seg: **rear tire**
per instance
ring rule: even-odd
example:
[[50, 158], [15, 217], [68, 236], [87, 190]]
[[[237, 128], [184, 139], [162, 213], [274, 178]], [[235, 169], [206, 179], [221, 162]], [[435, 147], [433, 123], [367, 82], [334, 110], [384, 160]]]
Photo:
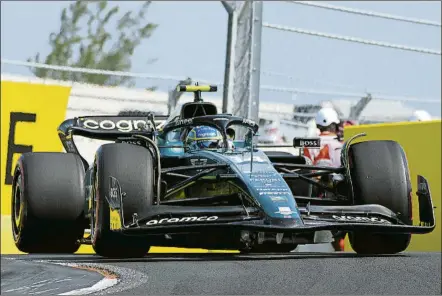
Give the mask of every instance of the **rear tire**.
[[12, 188], [11, 207], [12, 231], [15, 244], [20, 251], [27, 253], [74, 253], [80, 248], [80, 240], [84, 234], [85, 219], [84, 212], [84, 166], [79, 156], [71, 153], [25, 153], [19, 159], [15, 170]]
[[[396, 214], [399, 214], [399, 219], [404, 223], [412, 226], [411, 185], [407, 160], [404, 152], [401, 146], [395, 141], [371, 141], [353, 144], [350, 148], [351, 175], [354, 188], [355, 197], [354, 204], [378, 204], [386, 207]], [[357, 232], [349, 233], [349, 241], [354, 251], [361, 254], [393, 254], [405, 251], [411, 241], [411, 234], [388, 234]]]
[[105, 197], [109, 195], [109, 176], [115, 177], [119, 181], [122, 191], [127, 194], [123, 198], [124, 221], [132, 221], [132, 214], [137, 213], [139, 217], [142, 217], [153, 203], [154, 195], [154, 178], [153, 159], [148, 149], [135, 145], [124, 143], [102, 145], [98, 151], [97, 151], [94, 170], [94, 198], [91, 218], [92, 246], [97, 254], [104, 257], [123, 258], [130, 258], [143, 257], [148, 253], [150, 246], [144, 237], [127, 236], [123, 235], [110, 229], [110, 212], [109, 205]]

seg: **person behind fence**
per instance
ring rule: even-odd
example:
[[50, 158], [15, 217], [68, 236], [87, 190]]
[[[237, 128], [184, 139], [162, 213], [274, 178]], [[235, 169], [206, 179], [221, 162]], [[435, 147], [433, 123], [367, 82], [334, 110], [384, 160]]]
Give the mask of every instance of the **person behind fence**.
[[409, 118], [409, 121], [414, 122], [428, 121], [432, 120], [432, 117], [427, 111], [423, 110], [415, 110]]
[[[303, 154], [310, 159], [314, 165], [325, 166], [340, 167], [341, 163], [340, 159], [343, 143], [338, 135], [340, 123], [341, 122], [337, 113], [332, 107], [324, 107], [317, 112], [315, 120], [317, 128], [319, 131], [319, 136], [321, 143], [320, 149], [312, 149], [304, 148]], [[344, 251], [345, 245], [345, 233], [334, 233], [334, 242], [331, 243], [332, 248], [336, 251]], [[325, 197], [327, 193], [320, 191], [318, 193], [319, 197]]]
[[338, 129], [338, 140], [342, 142], [343, 144], [344, 140], [344, 133], [345, 127], [357, 125], [358, 124], [357, 121], [350, 120], [346, 120], [342, 122], [341, 122]]
[[325, 107], [318, 111], [315, 119], [316, 125], [319, 131], [319, 135], [321, 142], [321, 149], [314, 149], [304, 148], [304, 156], [308, 157], [315, 165], [339, 167], [341, 165], [340, 160], [340, 155], [343, 143], [338, 139], [338, 132], [340, 121], [338, 114], [333, 108]]

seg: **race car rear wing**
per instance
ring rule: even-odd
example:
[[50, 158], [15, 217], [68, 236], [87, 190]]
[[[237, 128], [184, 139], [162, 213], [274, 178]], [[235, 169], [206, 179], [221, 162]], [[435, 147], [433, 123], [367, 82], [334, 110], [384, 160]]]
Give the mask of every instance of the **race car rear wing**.
[[141, 132], [145, 133], [154, 130], [156, 126], [166, 119], [167, 119], [168, 115], [158, 115], [150, 114], [147, 116], [111, 116], [107, 115], [103, 116], [91, 116], [77, 117], [65, 120], [59, 127], [58, 131], [63, 134], [68, 135], [70, 132], [76, 135], [81, 135], [90, 138], [105, 140], [112, 140], [120, 136], [127, 136], [134, 133]]
[[155, 115], [151, 113], [146, 116], [111, 116], [107, 115], [101, 116], [89, 116], [77, 117], [65, 120], [58, 128], [58, 133], [61, 141], [67, 153], [74, 153], [80, 155], [84, 162], [87, 167], [87, 162], [80, 154], [73, 140], [73, 136], [77, 135], [93, 139], [114, 141], [120, 138], [127, 138], [133, 135], [138, 134], [151, 137], [157, 126], [162, 121], [167, 119], [169, 115]]

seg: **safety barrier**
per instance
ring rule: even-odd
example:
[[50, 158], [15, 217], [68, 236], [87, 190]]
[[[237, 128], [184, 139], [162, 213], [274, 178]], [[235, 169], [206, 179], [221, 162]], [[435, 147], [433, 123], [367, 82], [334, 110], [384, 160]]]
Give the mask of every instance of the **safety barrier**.
[[[431, 234], [417, 235], [413, 235], [410, 246], [406, 251], [441, 251], [441, 145], [441, 121], [438, 120], [423, 122], [410, 122], [383, 124], [354, 126], [346, 127], [344, 131], [345, 140], [356, 134], [364, 132], [368, 135], [358, 139], [354, 142], [370, 140], [393, 140], [398, 142], [403, 148], [407, 157], [410, 170], [410, 174], [413, 188], [413, 217], [414, 223], [418, 223], [419, 219], [419, 211], [416, 193], [417, 189], [416, 179], [418, 174], [426, 177], [429, 183], [435, 208], [436, 222], [436, 228]], [[346, 251], [352, 251], [347, 238], [346, 243]]]
[[1, 125], [2, 129], [1, 142], [2, 151], [1, 156], [2, 204], [1, 214], [10, 215], [10, 205], [9, 198], [11, 189], [13, 169], [16, 162], [21, 153], [35, 151], [62, 151], [63, 148], [61, 144], [56, 131], [58, 126], [65, 118], [68, 101], [71, 87], [52, 85], [43, 85], [1, 81]]
[[18, 252], [13, 243], [10, 224], [11, 204], [11, 187], [14, 167], [17, 160], [22, 153], [29, 152], [48, 151], [61, 152], [63, 148], [56, 132], [58, 125], [65, 119], [68, 101], [71, 88], [66, 86], [33, 84], [19, 82], [1, 81], [1, 178], [2, 182], [1, 195], [1, 248], [2, 254], [13, 254]]

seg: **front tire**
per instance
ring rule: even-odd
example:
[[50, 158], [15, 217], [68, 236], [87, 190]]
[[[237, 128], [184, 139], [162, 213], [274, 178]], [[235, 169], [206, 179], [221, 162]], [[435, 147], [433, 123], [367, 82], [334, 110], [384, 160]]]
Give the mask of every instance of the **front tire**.
[[[386, 207], [399, 216], [400, 220], [407, 225], [412, 225], [411, 185], [407, 160], [404, 152], [402, 148], [397, 142], [391, 141], [370, 141], [353, 144], [350, 148], [351, 175], [355, 194], [354, 200], [356, 204], [378, 204]], [[361, 254], [393, 254], [405, 251], [411, 241], [411, 234], [388, 234], [356, 232], [351, 232], [349, 235], [349, 241], [354, 251]]]
[[92, 244], [93, 248], [97, 254], [104, 257], [125, 258], [143, 257], [148, 253], [150, 246], [144, 237], [126, 236], [114, 231], [110, 230], [110, 208], [105, 196], [109, 196], [109, 177], [114, 177], [119, 181], [122, 191], [126, 193], [123, 199], [124, 221], [132, 221], [132, 214], [137, 213], [139, 217], [142, 217], [153, 203], [154, 195], [154, 179], [153, 158], [149, 151], [145, 148], [131, 144], [121, 143], [103, 144], [97, 152], [94, 170], [95, 177], [94, 182], [93, 206], [91, 218]]

